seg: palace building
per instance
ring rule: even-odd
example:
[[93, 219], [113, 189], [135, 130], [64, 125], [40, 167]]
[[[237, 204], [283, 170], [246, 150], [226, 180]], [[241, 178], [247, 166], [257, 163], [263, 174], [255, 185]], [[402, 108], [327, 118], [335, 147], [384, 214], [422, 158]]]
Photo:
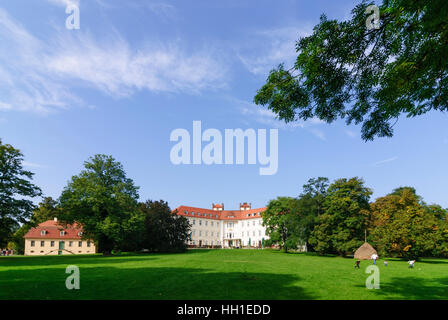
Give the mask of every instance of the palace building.
[[239, 205], [239, 210], [224, 210], [224, 204], [212, 204], [212, 208], [208, 209], [185, 206], [181, 206], [176, 209], [177, 214], [185, 217], [189, 220], [191, 227], [191, 236], [188, 244], [193, 247], [219, 247], [223, 248], [234, 247], [264, 247], [264, 241], [268, 239], [265, 228], [262, 224], [262, 219], [261, 215], [267, 208], [252, 209], [250, 203], [245, 203]]
[[71, 225], [64, 227], [59, 224], [56, 217], [54, 220], [49, 220], [39, 224], [37, 227], [30, 229], [24, 237], [25, 239], [25, 255], [55, 255], [78, 254], [91, 254], [96, 252], [95, 244], [91, 241], [82, 239], [82, 227], [77, 224]]

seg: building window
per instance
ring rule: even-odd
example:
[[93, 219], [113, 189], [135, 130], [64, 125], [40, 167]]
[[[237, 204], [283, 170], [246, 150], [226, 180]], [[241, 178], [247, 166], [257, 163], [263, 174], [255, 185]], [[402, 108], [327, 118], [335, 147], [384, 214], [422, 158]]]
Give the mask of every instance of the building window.
[[87, 247], [90, 247], [91, 245], [90, 241], [87, 241]]
[[253, 222], [253, 226], [255, 226], [255, 219]]
[[199, 236], [203, 235], [202, 234], [201, 229], [199, 232]]
[[79, 241], [78, 243], [78, 247], [82, 247], [82, 241]]
[[205, 221], [205, 226], [207, 226], [208, 225], [208, 221]]
[[211, 231], [211, 235], [213, 238], [213, 231]]
[[199, 220], [199, 225], [202, 225], [202, 220]]
[[34, 247], [35, 246], [35, 242], [33, 239], [31, 242], [31, 247]]
[[72, 247], [73, 243], [73, 241], [69, 241], [69, 247]]
[[43, 247], [45, 242], [43, 241], [41, 241], [40, 246]]
[[55, 242], [54, 241], [50, 241], [52, 242], [50, 243], [51, 247], [54, 247]]
[[250, 224], [249, 220], [248, 222], [247, 220], [247, 226], [251, 225]]
[[195, 219], [193, 219], [193, 225], [195, 225]]
[[259, 236], [261, 236], [261, 230], [259, 230]]
[[217, 226], [219, 226], [219, 224], [221, 223], [217, 222]]
[[213, 220], [212, 222], [211, 220], [211, 226], [215, 225], [214, 224]]
[[217, 232], [217, 237], [219, 237], [219, 232]]

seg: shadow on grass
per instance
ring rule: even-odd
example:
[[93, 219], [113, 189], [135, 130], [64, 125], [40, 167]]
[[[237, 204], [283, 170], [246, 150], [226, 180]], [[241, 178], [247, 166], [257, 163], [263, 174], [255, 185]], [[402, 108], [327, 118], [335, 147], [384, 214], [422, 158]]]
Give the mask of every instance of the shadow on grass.
[[448, 277], [441, 278], [425, 279], [408, 276], [405, 277], [395, 277], [389, 280], [385, 283], [381, 282], [380, 289], [374, 291], [379, 295], [383, 295], [390, 299], [422, 300], [448, 300]]
[[80, 267], [80, 290], [67, 290], [65, 286], [66, 279], [69, 275], [65, 273], [65, 268], [46, 268], [3, 271], [0, 276], [0, 281], [2, 288], [0, 292], [0, 299], [36, 299], [40, 300], [55, 299], [98, 299], [102, 300], [115, 299], [174, 299], [185, 300], [198, 299], [202, 300], [215, 299], [245, 300], [252, 299], [258, 300], [275, 299], [313, 299], [313, 296], [297, 285], [298, 277], [291, 275], [267, 273], [239, 272], [232, 271], [226, 272], [218, 272], [206, 269], [160, 267], [152, 268], [147, 268], [96, 267]]
[[81, 264], [103, 264], [108, 263], [114, 264], [141, 261], [147, 261], [155, 258], [155, 255], [147, 254], [127, 254], [123, 255], [110, 256], [94, 255], [72, 255], [56, 256], [22, 257], [24, 256], [2, 257], [0, 260], [0, 267], [23, 266], [53, 266], [58, 265]]

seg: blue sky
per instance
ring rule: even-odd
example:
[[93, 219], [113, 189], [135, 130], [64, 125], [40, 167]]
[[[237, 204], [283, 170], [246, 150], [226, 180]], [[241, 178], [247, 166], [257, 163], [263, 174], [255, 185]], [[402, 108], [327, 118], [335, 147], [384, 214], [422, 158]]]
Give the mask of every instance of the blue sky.
[[[346, 126], [342, 120], [332, 124], [310, 121], [286, 125], [276, 120], [270, 112], [252, 104], [253, 97], [264, 81], [270, 69], [283, 61], [289, 66], [295, 58], [294, 44], [299, 37], [309, 34], [323, 12], [330, 18], [346, 19], [356, 1], [303, 1], [185, 0], [181, 1], [105, 0], [5, 0], [0, 5], [0, 138], [24, 152], [27, 168], [35, 173], [35, 181], [46, 195], [57, 198], [71, 176], [79, 173], [85, 160], [96, 153], [111, 154], [123, 164], [128, 175], [140, 188], [141, 199], [167, 200], [172, 208], [182, 205], [210, 207], [212, 202], [225, 204], [228, 209], [236, 208], [240, 202], [251, 202], [254, 207], [261, 207], [277, 196], [296, 196], [310, 177], [325, 176], [331, 178], [361, 176], [374, 191], [373, 199], [404, 185], [413, 185], [427, 202], [448, 206], [446, 191], [448, 187], [448, 151], [447, 114], [432, 113], [413, 119], [402, 118], [396, 125], [394, 137], [365, 142], [361, 140], [359, 126]], [[259, 176], [259, 165], [172, 165], [169, 155], [174, 143], [169, 140], [171, 130], [185, 128], [191, 132], [193, 120], [200, 120], [204, 129], [279, 129], [279, 165], [277, 175]], [[79, 31], [65, 29], [66, 5], [71, 2], [79, 5], [81, 22]]]

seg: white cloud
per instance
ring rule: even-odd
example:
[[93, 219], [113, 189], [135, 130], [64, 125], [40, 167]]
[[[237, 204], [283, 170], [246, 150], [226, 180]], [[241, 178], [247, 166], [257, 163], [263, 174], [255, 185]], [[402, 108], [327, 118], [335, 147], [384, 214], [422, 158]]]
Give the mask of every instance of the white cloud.
[[[180, 92], [195, 94], [205, 90], [222, 88], [226, 86], [226, 69], [220, 61], [219, 54], [207, 47], [191, 52], [177, 45], [146, 42], [135, 49], [130, 43], [116, 32], [111, 34], [106, 40], [98, 41], [92, 35], [81, 30], [75, 32], [63, 30], [42, 42], [30, 33], [4, 10], [0, 8], [0, 40], [3, 44], [0, 48], [0, 110], [16, 110], [46, 113], [73, 105], [86, 105], [83, 101], [72, 92], [74, 88], [86, 86], [96, 89], [115, 97], [126, 97], [140, 90], [159, 92]], [[61, 0], [52, 0], [56, 4], [65, 2]]]
[[79, 0], [47, 0], [49, 3], [55, 5], [60, 6], [65, 8], [71, 5], [79, 6], [80, 2]]
[[40, 164], [24, 161], [22, 162], [23, 166], [33, 168], [45, 168], [46, 166]]
[[349, 130], [345, 130], [345, 132], [347, 135], [348, 136], [351, 138], [353, 138], [357, 137], [357, 133], [353, 131]]
[[280, 129], [289, 130], [293, 130], [297, 128], [302, 128], [310, 132], [317, 137], [322, 140], [326, 141], [325, 133], [321, 130], [315, 127], [325, 122], [317, 118], [313, 118], [306, 121], [300, 120], [286, 123], [282, 120], [278, 120], [273, 112], [269, 110], [264, 107], [255, 105], [255, 104], [245, 101], [239, 99], [231, 98], [230, 101], [234, 104], [236, 104], [239, 111], [242, 115], [248, 118], [253, 121], [272, 127]]
[[377, 166], [387, 163], [397, 160], [399, 158], [396, 156], [388, 159], [387, 159], [376, 162], [371, 165], [376, 166]]
[[91, 85], [113, 96], [128, 96], [136, 90], [146, 89], [151, 91], [188, 92], [196, 93], [204, 89], [214, 89], [224, 87], [225, 72], [209, 51], [205, 50], [189, 54], [176, 45], [151, 44], [136, 50], [131, 48], [126, 40], [117, 35], [112, 39], [102, 42], [95, 41], [91, 36], [84, 34], [77, 36], [61, 38], [54, 54], [47, 57], [46, 64], [49, 70], [59, 77], [76, 79]]
[[297, 56], [296, 47], [296, 43], [299, 38], [310, 35], [312, 30], [311, 28], [295, 27], [285, 27], [279, 28], [252, 33], [246, 43], [248, 47], [242, 47], [237, 50], [237, 54], [240, 60], [247, 69], [250, 72], [256, 75], [266, 75], [269, 71], [280, 63], [284, 63], [288, 66], [292, 66]]

